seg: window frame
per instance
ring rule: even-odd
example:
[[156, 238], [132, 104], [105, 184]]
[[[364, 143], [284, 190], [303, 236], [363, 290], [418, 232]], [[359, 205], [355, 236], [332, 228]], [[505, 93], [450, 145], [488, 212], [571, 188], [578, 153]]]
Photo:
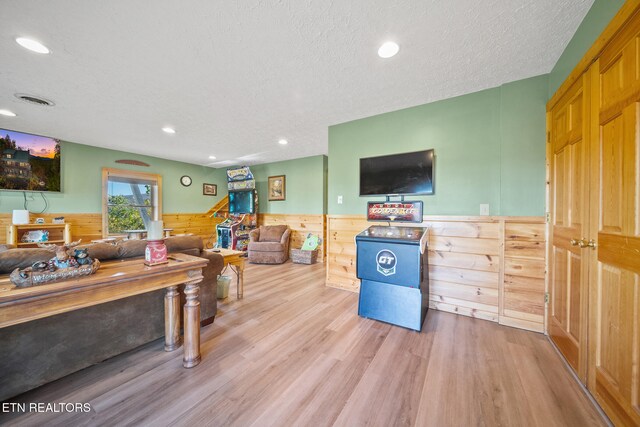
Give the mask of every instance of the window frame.
[[102, 237], [105, 238], [111, 236], [121, 235], [123, 233], [117, 233], [109, 234], [108, 225], [108, 186], [109, 178], [113, 177], [129, 179], [137, 179], [151, 181], [155, 181], [156, 185], [152, 189], [152, 200], [156, 203], [151, 205], [153, 207], [152, 212], [153, 221], [157, 221], [162, 219], [162, 176], [158, 174], [110, 168], [102, 168]]

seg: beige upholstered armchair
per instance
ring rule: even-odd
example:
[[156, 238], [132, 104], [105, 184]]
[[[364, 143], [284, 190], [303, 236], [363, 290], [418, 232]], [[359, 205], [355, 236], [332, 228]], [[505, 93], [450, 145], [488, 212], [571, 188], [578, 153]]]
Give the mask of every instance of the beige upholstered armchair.
[[248, 259], [250, 263], [269, 264], [281, 264], [288, 260], [289, 256], [289, 247], [290, 229], [285, 225], [277, 225], [273, 226], [262, 226], [250, 232], [250, 241], [248, 247]]

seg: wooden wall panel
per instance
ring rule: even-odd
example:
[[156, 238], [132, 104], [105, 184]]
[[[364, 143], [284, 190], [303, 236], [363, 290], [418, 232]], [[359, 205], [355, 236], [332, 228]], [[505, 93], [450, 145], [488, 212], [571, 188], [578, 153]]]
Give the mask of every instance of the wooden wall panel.
[[504, 220], [504, 266], [503, 273], [499, 323], [506, 325], [540, 332], [544, 332], [544, 321], [545, 267], [545, 224], [541, 221], [536, 223], [526, 222], [518, 222], [518, 218]]
[[[544, 281], [545, 237], [544, 221], [542, 217], [522, 218], [498, 217], [459, 217], [425, 216], [422, 226], [429, 226], [429, 244], [430, 308], [498, 322], [504, 318], [503, 324], [542, 332], [545, 285]], [[356, 260], [355, 235], [374, 223], [367, 222], [364, 216], [350, 215], [328, 215], [327, 220], [327, 286], [358, 292], [360, 283], [356, 276]]]
[[321, 214], [312, 215], [312, 214], [278, 214], [258, 213], [258, 225], [288, 225], [291, 231], [290, 249], [301, 248], [302, 245], [308, 233], [312, 233], [318, 235], [322, 238], [323, 242], [318, 251], [318, 261], [324, 261], [325, 257], [326, 239], [326, 222], [325, 215]]
[[210, 217], [206, 214], [202, 213], [182, 213], [178, 214], [163, 214], [164, 228], [173, 228], [172, 235], [181, 234], [193, 234], [202, 238], [205, 245], [211, 241], [210, 247], [216, 243], [217, 236], [215, 226], [224, 220], [220, 217]]
[[[55, 217], [64, 216], [66, 222], [71, 224], [71, 235], [73, 240], [81, 239], [85, 242], [102, 238], [102, 217], [100, 213], [67, 213], [58, 214], [47, 213], [43, 214], [31, 214], [31, 221], [38, 217], [44, 218], [46, 222], [50, 222]], [[185, 213], [183, 214], [164, 214], [163, 219], [165, 227], [174, 229], [173, 234], [191, 233], [200, 236], [206, 245], [208, 240], [215, 231], [215, 225], [222, 220], [219, 218], [210, 218], [204, 214], [200, 213]], [[0, 243], [6, 243], [6, 230], [8, 225], [11, 225], [12, 218], [12, 214], [0, 214]], [[215, 233], [213, 237], [215, 240]]]

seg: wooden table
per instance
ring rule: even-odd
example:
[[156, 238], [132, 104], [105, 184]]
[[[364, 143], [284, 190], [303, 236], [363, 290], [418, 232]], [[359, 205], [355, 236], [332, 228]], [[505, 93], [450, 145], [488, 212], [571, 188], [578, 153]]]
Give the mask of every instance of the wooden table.
[[207, 251], [221, 254], [224, 259], [224, 264], [225, 266], [229, 265], [236, 274], [237, 278], [237, 298], [242, 300], [243, 296], [243, 275], [246, 251], [240, 251], [228, 249], [220, 248], [218, 249], [210, 249]]
[[203, 280], [202, 269], [207, 264], [208, 260], [183, 254], [170, 254], [169, 264], [150, 267], [145, 266], [142, 259], [103, 263], [95, 274], [78, 278], [24, 288], [16, 288], [5, 275], [0, 278], [0, 328], [18, 324], [143, 293], [165, 288], [165, 351], [173, 351], [180, 347], [180, 304], [179, 285], [185, 284], [184, 327], [184, 349], [183, 366], [189, 368], [197, 365], [200, 361], [200, 316], [199, 283]]

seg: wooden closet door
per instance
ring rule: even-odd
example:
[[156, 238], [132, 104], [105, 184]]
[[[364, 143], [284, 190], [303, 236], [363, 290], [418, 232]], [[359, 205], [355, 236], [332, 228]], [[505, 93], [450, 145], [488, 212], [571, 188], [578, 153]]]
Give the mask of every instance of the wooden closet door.
[[586, 325], [588, 289], [587, 273], [588, 265], [583, 259], [584, 250], [577, 244], [588, 232], [586, 227], [588, 215], [587, 140], [585, 136], [588, 130], [588, 103], [585, 98], [584, 83], [588, 77], [584, 76], [576, 82], [555, 107], [551, 110], [549, 147], [551, 212], [550, 255], [550, 294], [548, 324], [548, 332], [551, 338], [581, 379], [586, 383], [587, 329]]
[[599, 60], [593, 64], [590, 71], [594, 96], [592, 152], [591, 168], [596, 172], [591, 174], [592, 203], [590, 234], [594, 248], [588, 249], [590, 258], [590, 280], [589, 389], [615, 425], [640, 425], [640, 217], [638, 180], [640, 176], [639, 143], [640, 87], [639, 81], [638, 50], [640, 46], [640, 19], [635, 19], [636, 23], [628, 26], [603, 52]]

